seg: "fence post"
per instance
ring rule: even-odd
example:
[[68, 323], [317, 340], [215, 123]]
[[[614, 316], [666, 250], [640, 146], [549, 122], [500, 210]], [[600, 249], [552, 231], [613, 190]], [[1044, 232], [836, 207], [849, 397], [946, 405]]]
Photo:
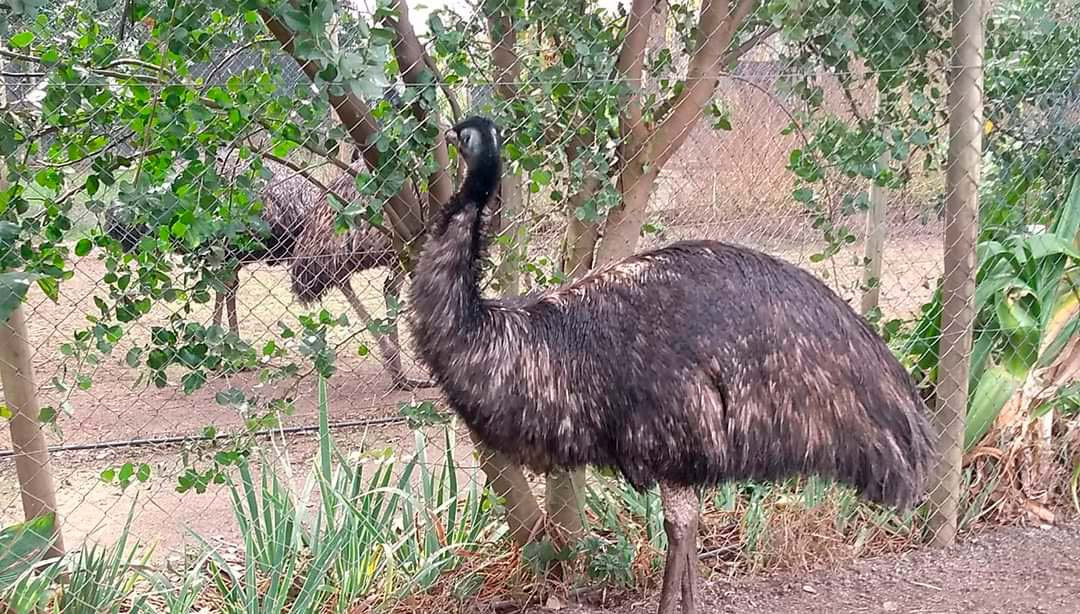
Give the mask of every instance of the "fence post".
[[[53, 537], [45, 556], [50, 558], [62, 556], [64, 549], [56, 503], [55, 487], [52, 477], [47, 446], [39, 419], [40, 409], [38, 404], [23, 304], [19, 302], [11, 313], [6, 323], [0, 323], [0, 383], [6, 404], [10, 412], [9, 427], [25, 519], [29, 520], [47, 514], [53, 514]], [[0, 193], [9, 189], [6, 161], [0, 160]], [[0, 79], [0, 107], [8, 105], [8, 84]], [[6, 62], [0, 57], [0, 69], [6, 68]]]
[[[865, 228], [861, 308], [861, 313], [865, 316], [879, 306], [883, 257], [887, 228], [887, 219], [888, 191], [875, 181], [871, 181], [868, 192], [869, 207], [867, 213]], [[878, 157], [879, 165], [886, 166], [889, 160], [889, 154], [886, 150]], [[880, 93], [877, 104], [880, 109]]]
[[39, 411], [24, 312], [21, 303], [12, 312], [8, 321], [0, 326], [0, 378], [6, 403], [11, 413], [9, 423], [12, 445], [25, 517], [29, 520], [45, 514], [53, 514], [54, 533], [47, 557], [60, 557], [64, 549], [57, 511], [55, 491], [46, 443], [39, 419]]
[[954, 543], [956, 534], [972, 337], [974, 279], [976, 263], [975, 244], [977, 235], [978, 183], [980, 178], [984, 33], [983, 28], [984, 4], [982, 0], [953, 0], [953, 53], [949, 75], [948, 107], [949, 111], [949, 143], [946, 188], [941, 330], [937, 387], [937, 405], [933, 423], [938, 437], [936, 462], [931, 471], [929, 501], [931, 506], [928, 524], [933, 546], [946, 546]]

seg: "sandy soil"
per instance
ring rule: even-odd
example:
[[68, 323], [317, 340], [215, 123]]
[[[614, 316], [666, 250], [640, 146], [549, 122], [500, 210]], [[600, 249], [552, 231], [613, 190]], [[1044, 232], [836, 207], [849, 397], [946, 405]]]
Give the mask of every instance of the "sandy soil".
[[[832, 614], [878, 613], [929, 614], [1074, 614], [1080, 610], [1080, 583], [1075, 572], [1080, 566], [1080, 526], [1049, 528], [1006, 528], [969, 539], [944, 551], [931, 549], [860, 561], [841, 568], [802, 575], [791, 574], [708, 581], [703, 588], [704, 598], [699, 613], [744, 613], [803, 614], [811, 611]], [[657, 594], [641, 599], [631, 599], [622, 604], [596, 607], [572, 606], [556, 610], [565, 614], [655, 614]], [[536, 607], [529, 614], [548, 614], [554, 610]]]

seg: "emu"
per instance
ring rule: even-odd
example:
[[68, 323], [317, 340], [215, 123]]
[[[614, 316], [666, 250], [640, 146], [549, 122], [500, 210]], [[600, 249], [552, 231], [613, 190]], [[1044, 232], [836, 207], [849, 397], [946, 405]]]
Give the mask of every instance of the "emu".
[[[290, 267], [291, 288], [294, 295], [301, 304], [306, 306], [321, 300], [331, 289], [338, 288], [364, 324], [374, 320], [361, 301], [350, 280], [355, 273], [385, 266], [389, 271], [383, 285], [383, 296], [388, 312], [393, 308], [393, 300], [400, 296], [406, 273], [389, 237], [373, 225], [365, 224], [342, 233], [335, 231], [337, 213], [331, 205], [328, 194], [322, 194], [308, 210], [295, 244]], [[398, 325], [395, 317], [387, 332], [375, 333], [385, 369], [392, 375], [394, 389], [411, 390], [430, 387], [433, 382], [407, 378], [402, 367]], [[351, 175], [343, 174], [328, 186], [333, 192], [351, 202], [362, 198]], [[359, 163], [359, 150], [353, 150], [353, 163]]]
[[[263, 191], [264, 206], [256, 220], [259, 227], [251, 238], [258, 240], [250, 247], [240, 248], [230, 243], [225, 252], [225, 261], [235, 260], [237, 266], [227, 274], [223, 292], [216, 292], [213, 314], [213, 325], [221, 326], [223, 306], [228, 313], [229, 331], [239, 336], [236, 296], [239, 269], [248, 263], [263, 262], [271, 266], [279, 265], [289, 258], [304, 222], [304, 214], [310, 205], [310, 186], [305, 178], [274, 162], [266, 161], [266, 165], [275, 173], [275, 179]], [[122, 206], [114, 206], [105, 211], [104, 232], [119, 243], [124, 251], [135, 251], [143, 237], [155, 235], [155, 229], [162, 224], [135, 224], [125, 219]], [[215, 158], [219, 172], [224, 178], [233, 168], [227, 168], [225, 159]], [[278, 175], [289, 175], [279, 180]], [[160, 223], [168, 223], [163, 218]]]
[[460, 188], [434, 219], [410, 287], [411, 324], [419, 350], [451, 407], [483, 443], [538, 472], [592, 465], [618, 468], [633, 488], [643, 490], [659, 483], [669, 543], [659, 605], [659, 614], [695, 613], [698, 594], [696, 543], [699, 501], [695, 489], [732, 480], [773, 480], [812, 473], [853, 486], [867, 499], [907, 510], [921, 498], [932, 442], [923, 404], [908, 374], [866, 322], [813, 274], [757, 251], [714, 241], [683, 241], [640, 253], [601, 268], [565, 286], [522, 297], [492, 299], [480, 296], [480, 260], [489, 243], [481, 214], [499, 185], [501, 170], [498, 128], [487, 118], [471, 117], [448, 130], [445, 137], [459, 150], [468, 170]]
[[[388, 237], [369, 224], [342, 234], [335, 231], [336, 215], [327, 194], [321, 192], [304, 177], [276, 162], [264, 161], [276, 176], [262, 192], [264, 206], [259, 216], [259, 248], [242, 249], [231, 246], [226, 254], [227, 260], [235, 260], [237, 268], [228, 272], [223, 291], [216, 294], [213, 315], [213, 325], [221, 325], [223, 305], [228, 314], [230, 333], [239, 334], [236, 300], [240, 267], [260, 261], [272, 267], [288, 262], [292, 294], [306, 307], [318, 301], [333, 287], [340, 289], [363, 323], [374, 320], [360, 300], [351, 283], [352, 274], [377, 267], [387, 267], [391, 271], [384, 284], [384, 297], [389, 308], [391, 294], [398, 297], [406, 275]], [[431, 382], [405, 377], [401, 362], [399, 337], [396, 321], [387, 332], [377, 336], [384, 368], [390, 375], [394, 389], [408, 390], [429, 387]], [[145, 225], [135, 225], [122, 221], [114, 208], [107, 212], [106, 232], [128, 251], [136, 249], [140, 239], [153, 231]], [[350, 174], [343, 173], [328, 186], [334, 192], [349, 200], [361, 198]], [[360, 163], [359, 150], [353, 150], [352, 164]], [[218, 159], [218, 165], [224, 168], [225, 160]]]

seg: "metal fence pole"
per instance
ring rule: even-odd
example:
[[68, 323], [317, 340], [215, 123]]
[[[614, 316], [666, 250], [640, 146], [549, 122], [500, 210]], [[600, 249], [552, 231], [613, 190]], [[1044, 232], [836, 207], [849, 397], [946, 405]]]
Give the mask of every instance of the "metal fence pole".
[[929, 526], [932, 545], [943, 546], [953, 544], [956, 535], [971, 348], [976, 257], [975, 244], [977, 235], [978, 183], [980, 177], [984, 32], [983, 28], [984, 4], [982, 0], [953, 0], [953, 52], [948, 98], [950, 136], [946, 184], [943, 298], [937, 400], [934, 424], [938, 437], [936, 465], [931, 469]]
[[27, 520], [51, 513], [54, 519], [54, 536], [47, 557], [60, 557], [64, 550], [56, 503], [56, 494], [49, 461], [49, 455], [39, 419], [40, 408], [37, 401], [30, 350], [23, 307], [19, 305], [15, 308], [7, 322], [0, 325], [0, 373], [5, 401], [11, 413], [9, 424], [24, 513]]

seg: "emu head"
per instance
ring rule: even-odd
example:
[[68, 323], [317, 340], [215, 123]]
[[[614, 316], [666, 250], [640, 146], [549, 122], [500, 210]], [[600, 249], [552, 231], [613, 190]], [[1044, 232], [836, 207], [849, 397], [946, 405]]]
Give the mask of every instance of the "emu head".
[[499, 153], [500, 141], [497, 127], [493, 121], [485, 117], [473, 116], [455, 125], [446, 131], [445, 135], [446, 141], [458, 149], [469, 169], [476, 169], [480, 166], [497, 164]]

